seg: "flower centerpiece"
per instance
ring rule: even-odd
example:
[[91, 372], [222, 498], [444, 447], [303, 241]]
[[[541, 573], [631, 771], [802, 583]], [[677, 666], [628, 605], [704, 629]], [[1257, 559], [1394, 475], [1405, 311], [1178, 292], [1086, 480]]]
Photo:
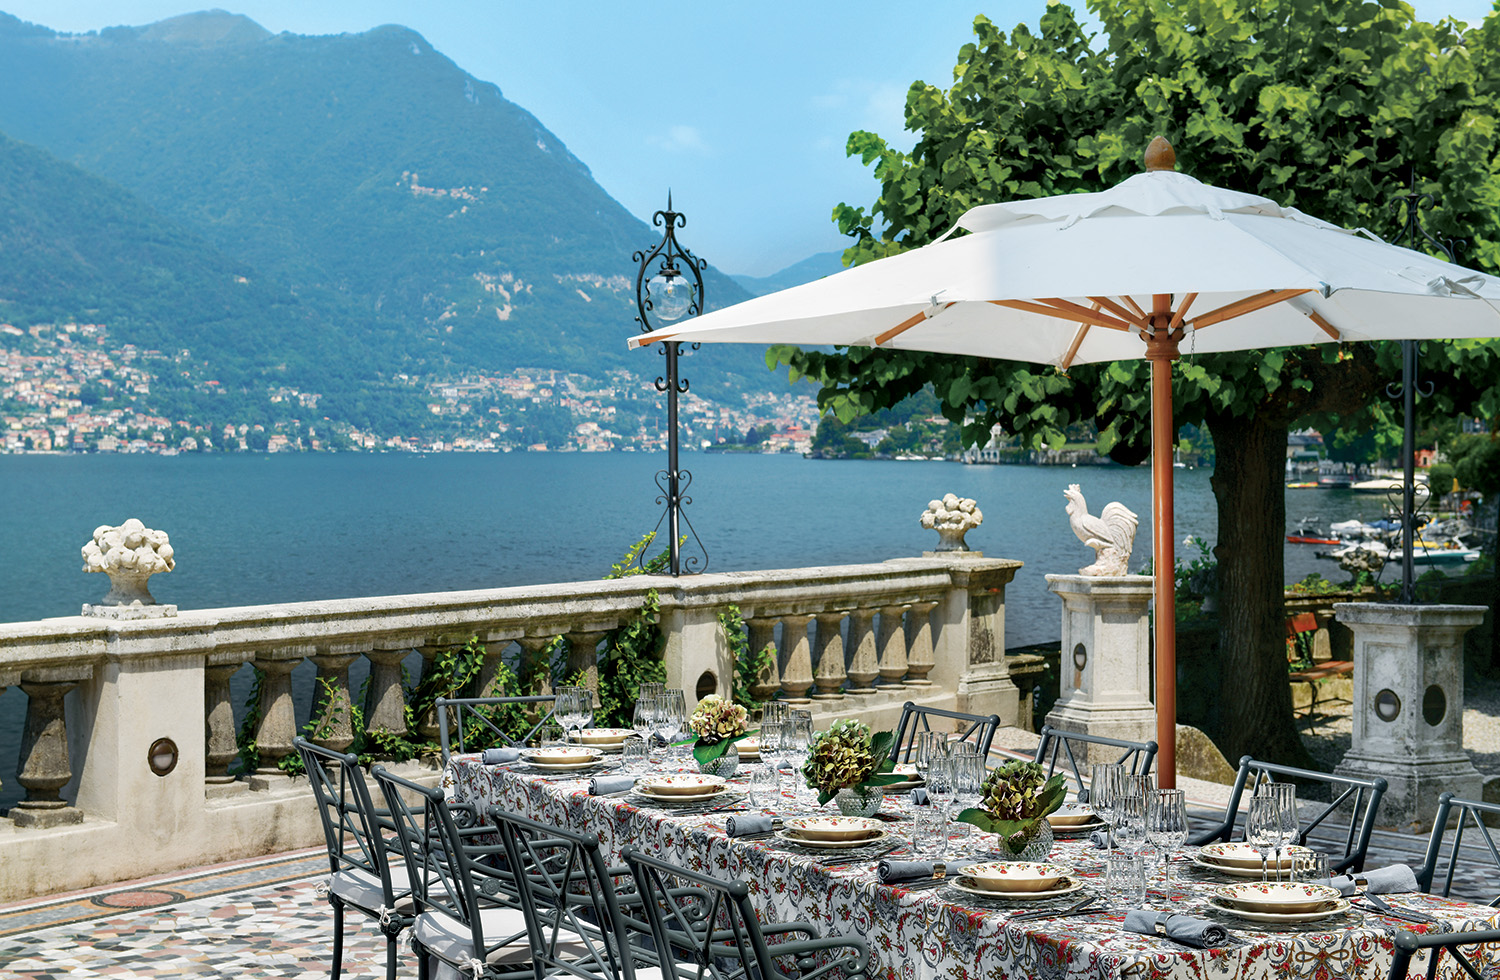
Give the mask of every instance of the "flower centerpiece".
[[1066, 793], [1066, 776], [1060, 773], [1048, 779], [1041, 765], [1034, 762], [1013, 761], [992, 770], [981, 786], [981, 806], [962, 810], [956, 818], [986, 832], [997, 834], [1006, 850], [1023, 859], [1033, 859], [1033, 853], [1040, 844], [1043, 857], [1051, 844], [1050, 825], [1045, 817], [1062, 806]]
[[710, 695], [700, 700], [689, 720], [689, 727], [697, 735], [692, 752], [702, 771], [717, 775], [730, 776], [738, 767], [738, 753], [734, 743], [747, 735], [748, 713], [744, 707], [717, 695]]
[[840, 800], [840, 810], [846, 812], [872, 813], [879, 808], [882, 786], [902, 781], [908, 777], [892, 773], [893, 763], [889, 753], [895, 736], [888, 730], [873, 734], [867, 724], [851, 719], [836, 721], [827, 731], [814, 734], [807, 761], [801, 770], [807, 786], [818, 790], [818, 802], [824, 804], [838, 796]]

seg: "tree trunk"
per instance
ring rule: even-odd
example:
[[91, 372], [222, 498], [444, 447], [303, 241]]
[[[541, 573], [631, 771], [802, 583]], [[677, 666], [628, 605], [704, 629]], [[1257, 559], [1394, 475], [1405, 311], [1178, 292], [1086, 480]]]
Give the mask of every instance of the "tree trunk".
[[1220, 593], [1220, 730], [1215, 741], [1233, 766], [1246, 753], [1260, 760], [1308, 768], [1312, 760], [1301, 743], [1294, 721], [1285, 650], [1284, 569], [1285, 490], [1284, 479], [1288, 426], [1262, 412], [1243, 416], [1212, 416], [1207, 421], [1215, 444], [1216, 466], [1211, 482], [1218, 506], [1218, 541], [1215, 549]]

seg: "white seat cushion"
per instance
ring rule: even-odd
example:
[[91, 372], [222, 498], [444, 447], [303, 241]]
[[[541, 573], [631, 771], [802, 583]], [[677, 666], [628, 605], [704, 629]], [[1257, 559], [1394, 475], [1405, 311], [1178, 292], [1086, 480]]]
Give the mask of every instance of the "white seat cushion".
[[[381, 882], [376, 875], [358, 868], [347, 868], [332, 875], [329, 888], [333, 894], [346, 903], [372, 915], [376, 914], [385, 901]], [[404, 866], [393, 865], [390, 870], [396, 910], [411, 911], [413, 907], [408, 876]]]
[[[475, 958], [470, 931], [463, 923], [449, 915], [438, 911], [427, 911], [418, 916], [413, 927], [414, 939], [433, 954], [445, 962], [462, 965]], [[523, 913], [518, 909], [492, 908], [480, 911], [481, 932], [486, 941], [495, 942], [520, 933], [514, 943], [494, 949], [485, 959], [490, 963], [526, 962], [531, 958], [530, 944], [525, 934], [526, 927]], [[559, 935], [560, 944], [569, 940], [575, 934], [563, 932]]]

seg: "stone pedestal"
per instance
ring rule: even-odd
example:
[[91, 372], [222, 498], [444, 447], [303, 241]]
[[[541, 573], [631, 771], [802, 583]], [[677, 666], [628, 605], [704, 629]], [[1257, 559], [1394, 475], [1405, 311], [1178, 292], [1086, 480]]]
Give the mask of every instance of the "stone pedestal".
[[[1136, 741], [1154, 740], [1156, 729], [1155, 709], [1151, 699], [1151, 655], [1148, 610], [1153, 591], [1152, 579], [1144, 576], [1047, 575], [1048, 588], [1062, 598], [1060, 694], [1045, 723], [1062, 731]], [[1115, 761], [1120, 750], [1106, 747], [1098, 760], [1091, 756], [1089, 761]]]
[[1339, 620], [1353, 632], [1353, 727], [1351, 748], [1335, 771], [1341, 775], [1385, 779], [1389, 785], [1377, 817], [1378, 824], [1422, 833], [1430, 828], [1440, 794], [1446, 791], [1464, 799], [1481, 799], [1484, 779], [1474, 766], [1463, 744], [1463, 635], [1482, 621], [1487, 609], [1483, 606], [1341, 603], [1334, 606]]

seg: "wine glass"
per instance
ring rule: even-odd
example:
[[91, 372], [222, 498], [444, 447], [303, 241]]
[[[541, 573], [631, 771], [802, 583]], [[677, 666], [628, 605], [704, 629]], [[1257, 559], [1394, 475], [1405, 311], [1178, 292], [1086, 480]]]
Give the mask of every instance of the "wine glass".
[[1281, 830], [1281, 813], [1279, 801], [1268, 795], [1259, 795], [1251, 797], [1246, 822], [1246, 841], [1260, 853], [1262, 861], [1262, 884], [1267, 881], [1267, 865], [1270, 854], [1278, 846]]
[[668, 701], [665, 696], [650, 698], [653, 741], [660, 746], [664, 747], [670, 744], [670, 738], [674, 730], [672, 726]]
[[762, 765], [774, 774], [776, 795], [780, 796], [780, 756], [784, 730], [787, 723], [780, 718], [768, 721], [764, 714], [759, 732], [759, 748]]
[[1124, 777], [1125, 771], [1123, 764], [1113, 763], [1095, 763], [1091, 769], [1089, 795], [1089, 809], [1106, 824], [1107, 844], [1113, 844], [1113, 826], [1114, 810], [1120, 784]]
[[792, 769], [794, 798], [804, 799], [807, 795], [806, 779], [801, 772], [807, 761], [811, 745], [813, 730], [811, 712], [807, 710], [792, 710], [787, 725], [783, 730], [783, 755], [788, 761]]
[[1114, 834], [1120, 847], [1129, 853], [1139, 855], [1146, 840], [1146, 799], [1141, 795], [1127, 793], [1116, 798], [1114, 809]]
[[[981, 792], [986, 772], [983, 758], [976, 751], [951, 753], [947, 760], [951, 777], [955, 805], [977, 802]], [[973, 838], [973, 827], [967, 823], [960, 822], [959, 836], [960, 840], [967, 841]]]
[[649, 742], [653, 731], [651, 699], [643, 696], [636, 699], [634, 706], [631, 723], [631, 728], [641, 738]]
[[[666, 714], [670, 731], [666, 737], [670, 743], [682, 740], [689, 730], [688, 723], [690, 715], [686, 707], [684, 692], [678, 688], [666, 692], [664, 696]], [[668, 752], [670, 758], [681, 758], [688, 750], [680, 746], [669, 745]]]
[[1170, 866], [1174, 854], [1186, 840], [1188, 825], [1183, 791], [1176, 789], [1156, 789], [1148, 796], [1146, 832], [1147, 840], [1162, 855], [1165, 889], [1170, 892]]
[[580, 730], [592, 727], [595, 709], [593, 691], [586, 687], [576, 687], [578, 699], [577, 709]]
[[[947, 826], [948, 812], [954, 798], [955, 781], [952, 766], [954, 760], [944, 754], [929, 760], [926, 782], [929, 805], [941, 814], [945, 827]], [[946, 860], [946, 843], [938, 859]]]
[[1283, 860], [1282, 851], [1296, 843], [1300, 831], [1295, 790], [1295, 784], [1267, 782], [1257, 786], [1254, 795], [1268, 797], [1276, 800], [1279, 815], [1278, 826], [1278, 837], [1276, 845], [1276, 876], [1279, 883]]

